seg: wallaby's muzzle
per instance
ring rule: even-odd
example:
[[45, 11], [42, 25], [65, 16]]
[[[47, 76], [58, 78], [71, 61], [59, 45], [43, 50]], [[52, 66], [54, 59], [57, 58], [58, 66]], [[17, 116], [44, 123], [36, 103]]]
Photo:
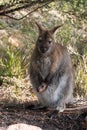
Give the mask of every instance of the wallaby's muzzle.
[[48, 48], [46, 47], [40, 47], [41, 54], [42, 53], [46, 53], [48, 50]]

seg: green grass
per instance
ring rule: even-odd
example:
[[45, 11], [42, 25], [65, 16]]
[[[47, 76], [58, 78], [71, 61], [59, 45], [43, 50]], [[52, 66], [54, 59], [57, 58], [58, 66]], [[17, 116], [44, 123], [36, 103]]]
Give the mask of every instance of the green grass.
[[11, 46], [8, 46], [4, 51], [4, 56], [1, 57], [0, 62], [0, 69], [1, 67], [0, 71], [0, 75], [4, 76], [8, 76], [12, 77], [15, 76], [19, 78], [22, 78], [26, 69], [26, 66], [28, 65], [23, 66], [23, 64], [24, 58], [23, 60], [24, 57], [21, 50], [15, 48]]

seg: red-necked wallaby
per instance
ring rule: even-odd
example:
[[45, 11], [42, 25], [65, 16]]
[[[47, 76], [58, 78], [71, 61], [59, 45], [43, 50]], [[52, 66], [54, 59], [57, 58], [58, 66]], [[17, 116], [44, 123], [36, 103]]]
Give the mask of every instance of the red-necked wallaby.
[[37, 96], [40, 102], [43, 106], [49, 107], [53, 107], [60, 111], [62, 111], [66, 108], [65, 107], [66, 104], [71, 102], [73, 97], [74, 80], [73, 75], [71, 60], [68, 52], [66, 48], [67, 47], [62, 46], [61, 44], [55, 43], [54, 36], [53, 37], [54, 33], [60, 26], [57, 26], [55, 27], [51, 30], [44, 29], [42, 26], [37, 23], [36, 23], [38, 27], [39, 31], [39, 35], [34, 49], [33, 53], [31, 57], [30, 66], [30, 76], [31, 82], [33, 86], [35, 93]]

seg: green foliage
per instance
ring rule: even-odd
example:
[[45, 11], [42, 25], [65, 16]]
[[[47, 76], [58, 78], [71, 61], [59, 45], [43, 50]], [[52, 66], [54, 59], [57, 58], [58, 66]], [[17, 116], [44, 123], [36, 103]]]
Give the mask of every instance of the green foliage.
[[3, 76], [8, 76], [12, 77], [15, 76], [19, 78], [23, 77], [24, 71], [26, 70], [26, 66], [23, 66], [22, 61], [23, 63], [23, 56], [21, 50], [19, 50], [15, 48], [11, 47], [13, 46], [8, 46], [4, 51], [4, 55], [0, 60], [0, 75]]
[[87, 93], [87, 68], [86, 64], [85, 64], [87, 59], [84, 59], [84, 57], [82, 57], [79, 55], [74, 55], [73, 60], [75, 61], [73, 63], [74, 67], [75, 81], [75, 93], [74, 91], [75, 96], [77, 96], [84, 97]]
[[[29, 41], [30, 43], [34, 43], [35, 44], [36, 39], [37, 35], [35, 35], [39, 32], [36, 30], [34, 29], [36, 29], [34, 25], [35, 23], [31, 21], [31, 22], [28, 20], [24, 19], [21, 23], [21, 27], [20, 28], [21, 32], [29, 37]], [[28, 44], [30, 45], [29, 42]], [[36, 34], [36, 32], [37, 32], [37, 33]]]
[[[18, 22], [11, 21], [9, 18], [10, 24], [9, 24], [6, 22], [0, 23], [0, 28], [7, 27], [7, 23], [11, 30], [16, 29], [20, 30], [20, 31], [25, 37], [23, 50], [9, 46], [3, 50], [4, 56], [0, 56], [0, 75], [8, 75], [11, 77], [14, 75], [18, 77], [19, 78], [24, 76], [25, 74], [26, 76], [26, 70], [28, 69], [29, 61], [30, 56], [33, 48], [35, 44], [38, 33], [38, 30], [35, 25], [35, 21], [37, 21], [49, 29], [57, 25], [62, 23], [64, 25], [57, 31], [56, 36], [56, 40], [60, 43], [65, 45], [68, 49], [71, 55], [72, 59], [75, 76], [75, 93], [74, 91], [75, 96], [86, 96], [87, 92], [87, 0], [55, 0], [57, 1], [51, 3], [40, 10], [40, 9], [33, 15], [29, 16], [29, 17]], [[3, 38], [5, 43], [7, 43], [7, 38], [5, 39]], [[33, 10], [33, 6], [32, 4], [32, 8]], [[2, 52], [1, 50], [0, 54]], [[38, 5], [37, 3], [36, 6]], [[28, 13], [27, 11], [26, 14]]]

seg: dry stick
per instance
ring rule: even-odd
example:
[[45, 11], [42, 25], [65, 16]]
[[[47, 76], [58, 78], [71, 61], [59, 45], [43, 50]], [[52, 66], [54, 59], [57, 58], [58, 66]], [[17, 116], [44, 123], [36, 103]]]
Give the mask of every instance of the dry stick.
[[[17, 6], [21, 3], [17, 3], [10, 5], [2, 6], [4, 5], [0, 6], [0, 15], [4, 15], [10, 13], [20, 10], [24, 8], [28, 8], [28, 7], [33, 5], [36, 4], [37, 1], [33, 1], [32, 3], [26, 3], [21, 6], [17, 7], [15, 7], [13, 10], [12, 7], [15, 6]], [[10, 8], [10, 9], [9, 10], [9, 8]], [[3, 9], [3, 10], [2, 11], [2, 9]], [[8, 10], [7, 11], [7, 9], [8, 9]]]
[[[12, 19], [16, 20], [20, 20], [24, 18], [30, 14], [41, 8], [46, 5], [47, 5], [52, 2], [55, 0], [51, 1], [50, 1], [36, 8], [30, 12], [28, 13], [24, 16], [18, 19], [14, 17], [12, 17], [6, 14], [6, 13], [10, 13], [12, 11], [13, 12], [17, 10], [18, 9], [10, 10], [10, 12], [4, 12], [4, 16], [6, 16]], [[20, 7], [21, 10], [23, 7]]]
[[41, 8], [46, 5], [50, 3], [50, 2], [45, 3], [47, 4], [43, 4], [43, 5], [36, 8], [30, 12], [28, 13], [24, 16], [18, 19], [14, 17], [12, 17], [6, 14], [4, 15], [15, 20], [20, 20], [26, 17], [30, 14]]
[[64, 112], [62, 113], [70, 113], [83, 112], [87, 112], [87, 105], [83, 105], [85, 106], [81, 106], [73, 108], [66, 108]]
[[[24, 4], [23, 6], [17, 7], [13, 9], [11, 9], [13, 8], [9, 9], [10, 5], [8, 8], [7, 7], [3, 9], [2, 13], [1, 11], [0, 14], [0, 15], [4, 15], [10, 13], [20, 10], [24, 8], [27, 8], [33, 4], [35, 3], [30, 3], [28, 4]], [[6, 10], [7, 8], [9, 10]], [[16, 5], [15, 4], [15, 6], [16, 6]], [[12, 6], [11, 5], [11, 7], [12, 7]]]

